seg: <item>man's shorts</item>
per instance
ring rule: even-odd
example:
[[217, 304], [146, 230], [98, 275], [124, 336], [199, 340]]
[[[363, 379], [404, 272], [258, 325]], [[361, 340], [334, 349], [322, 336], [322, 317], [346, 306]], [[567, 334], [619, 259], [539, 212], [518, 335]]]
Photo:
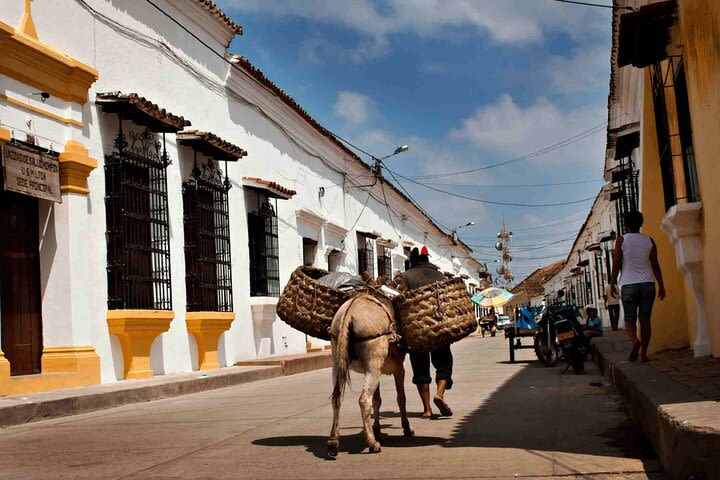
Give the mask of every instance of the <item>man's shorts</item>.
[[410, 359], [413, 372], [413, 377], [412, 382], [417, 385], [424, 384], [430, 384], [432, 380], [431, 376], [430, 367], [431, 361], [436, 370], [436, 383], [443, 379], [447, 382], [446, 389], [452, 389], [452, 379], [453, 359], [449, 344], [432, 352], [416, 353], [410, 353]]
[[648, 318], [650, 317], [656, 296], [655, 282], [649, 282], [647, 283], [642, 283], [623, 285], [621, 289], [621, 300], [623, 305], [625, 322], [629, 321], [633, 322], [637, 320], [638, 316]]

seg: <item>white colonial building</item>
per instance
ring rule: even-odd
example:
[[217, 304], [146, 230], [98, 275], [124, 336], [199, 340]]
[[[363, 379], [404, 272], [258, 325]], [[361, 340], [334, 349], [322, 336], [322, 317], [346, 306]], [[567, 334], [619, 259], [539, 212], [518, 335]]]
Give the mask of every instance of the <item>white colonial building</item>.
[[379, 176], [243, 57], [229, 55], [226, 48], [241, 29], [208, 0], [147, 1], [89, 0], [5, 0], [0, 8], [0, 140], [3, 150], [3, 188], [0, 194], [0, 299], [1, 312], [0, 395], [26, 393], [176, 372], [220, 368], [241, 360], [303, 352], [322, 345], [284, 324], [275, 314], [276, 301], [291, 272], [300, 264], [313, 264], [334, 271], [389, 273], [403, 271], [410, 247], [427, 245], [435, 262], [445, 271], [466, 278], [468, 285], [479, 284], [480, 265], [470, 257], [471, 249], [447, 235], [402, 192]]

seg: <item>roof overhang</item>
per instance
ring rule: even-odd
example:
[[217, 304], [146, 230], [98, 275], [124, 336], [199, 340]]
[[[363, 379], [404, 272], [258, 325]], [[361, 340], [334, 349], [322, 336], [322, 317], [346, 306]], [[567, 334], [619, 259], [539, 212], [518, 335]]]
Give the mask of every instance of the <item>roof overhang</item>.
[[224, 140], [211, 132], [204, 132], [196, 130], [183, 130], [177, 133], [177, 139], [182, 145], [186, 145], [207, 156], [217, 160], [228, 161], [236, 161], [248, 154], [245, 150], [231, 143]]
[[105, 113], [118, 113], [123, 119], [129, 119], [142, 126], [146, 126], [155, 133], [175, 133], [192, 124], [181, 116], [176, 116], [136, 93], [123, 93], [119, 91], [96, 93], [96, 102]]
[[286, 200], [292, 198], [297, 192], [294, 190], [289, 189], [271, 181], [265, 180], [255, 177], [243, 177], [242, 181], [244, 187], [250, 189], [258, 191], [270, 198], [274, 198]]
[[630, 64], [640, 69], [659, 62], [668, 56], [668, 47], [671, 43], [672, 34], [671, 29], [676, 23], [678, 17], [676, 0], [671, 0], [642, 6], [638, 11], [625, 14], [620, 17], [620, 25], [617, 61], [619, 68]]

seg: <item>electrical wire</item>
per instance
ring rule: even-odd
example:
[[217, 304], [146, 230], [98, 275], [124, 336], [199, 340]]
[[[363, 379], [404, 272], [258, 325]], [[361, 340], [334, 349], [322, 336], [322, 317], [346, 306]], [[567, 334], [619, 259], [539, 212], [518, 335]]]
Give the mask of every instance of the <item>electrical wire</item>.
[[467, 187], [478, 188], [517, 188], [540, 187], [558, 186], [573, 185], [595, 183], [605, 183], [601, 178], [596, 180], [591, 180], [568, 182], [533, 184], [518, 184], [514, 185], [498, 184], [468, 184], [446, 183], [438, 183], [422, 182], [427, 185], [438, 186]]
[[446, 173], [415, 176], [412, 178], [419, 179], [442, 178], [453, 176], [477, 172], [499, 167], [533, 158], [538, 156], [564, 147], [574, 143], [594, 134], [605, 131], [605, 128], [608, 122], [604, 122], [562, 141], [527, 154], [511, 159], [477, 168], [454, 172]]
[[564, 206], [576, 204], [595, 199], [596, 196], [589, 197], [573, 201], [552, 203], [538, 204], [519, 203], [495, 201], [477, 198], [455, 193], [437, 188], [411, 179], [389, 169], [390, 168], [384, 167], [387, 171], [414, 184], [419, 185], [434, 191], [460, 198], [481, 203], [493, 205], [534, 208]]
[[622, 10], [635, 11], [632, 6], [621, 6], [609, 5], [593, 3], [585, 2], [574, 0], [555, 0], [556, 2], [584, 6], [597, 7], [602, 8], [606, 8], [614, 10]]

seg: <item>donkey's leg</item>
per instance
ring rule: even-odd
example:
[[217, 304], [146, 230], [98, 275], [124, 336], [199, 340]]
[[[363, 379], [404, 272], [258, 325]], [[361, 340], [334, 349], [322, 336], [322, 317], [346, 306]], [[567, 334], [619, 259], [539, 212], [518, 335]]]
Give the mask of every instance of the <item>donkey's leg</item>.
[[365, 374], [365, 382], [359, 400], [363, 422], [363, 427], [366, 441], [371, 453], [376, 453], [381, 451], [380, 443], [375, 439], [371, 423], [371, 413], [373, 396], [379, 385], [381, 373], [380, 368], [376, 368], [370, 367]]
[[373, 432], [375, 436], [376, 440], [380, 441], [381, 433], [380, 416], [380, 412], [382, 401], [380, 393], [380, 386], [379, 384], [373, 397], [373, 407], [374, 415]]
[[[335, 384], [332, 395], [333, 419], [330, 435], [330, 438], [327, 443], [328, 453], [329, 456], [334, 457], [338, 456], [339, 446], [339, 418], [342, 399], [342, 394], [339, 385]], [[335, 378], [334, 373], [332, 378]]]
[[404, 386], [405, 372], [403, 364], [401, 363], [395, 372], [394, 376], [397, 394], [397, 401], [401, 416], [401, 420], [404, 436], [411, 437], [414, 435], [414, 431], [409, 422], [406, 407], [406, 399]]

